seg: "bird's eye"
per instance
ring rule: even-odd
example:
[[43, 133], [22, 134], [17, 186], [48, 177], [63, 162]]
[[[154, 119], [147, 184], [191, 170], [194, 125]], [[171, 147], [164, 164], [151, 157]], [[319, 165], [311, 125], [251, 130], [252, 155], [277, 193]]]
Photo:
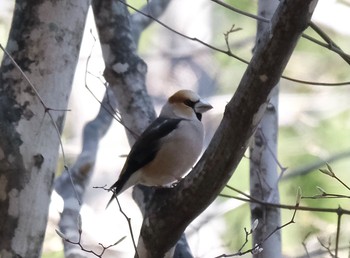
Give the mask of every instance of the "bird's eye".
[[190, 99], [186, 99], [184, 102], [184, 104], [192, 108], [194, 108], [196, 103], [199, 101], [194, 102], [196, 101], [191, 101]]

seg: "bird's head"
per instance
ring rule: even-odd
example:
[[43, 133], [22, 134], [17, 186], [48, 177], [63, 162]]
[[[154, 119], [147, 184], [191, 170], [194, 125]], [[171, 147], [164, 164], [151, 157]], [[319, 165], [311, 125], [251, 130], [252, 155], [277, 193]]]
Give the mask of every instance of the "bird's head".
[[213, 108], [209, 103], [202, 99], [194, 92], [190, 90], [180, 90], [174, 94], [169, 98], [167, 103], [162, 107], [161, 115], [173, 117], [173, 116], [188, 119], [192, 119], [196, 118], [200, 121], [203, 113]]

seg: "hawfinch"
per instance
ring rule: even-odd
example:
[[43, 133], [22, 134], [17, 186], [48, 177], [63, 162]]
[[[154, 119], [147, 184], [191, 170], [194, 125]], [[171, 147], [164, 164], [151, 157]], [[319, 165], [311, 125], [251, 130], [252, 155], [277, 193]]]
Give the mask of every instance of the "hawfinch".
[[136, 184], [141, 184], [149, 186], [162, 186], [180, 180], [185, 173], [190, 169], [198, 158], [202, 150], [204, 134], [203, 124], [201, 122], [202, 114], [212, 108], [210, 104], [201, 99], [197, 94], [189, 90], [180, 90], [170, 97], [161, 110], [159, 117], [152, 122], [135, 143], [131, 149], [118, 180], [108, 189], [113, 192], [113, 196], [108, 204], [118, 195], [130, 187]]

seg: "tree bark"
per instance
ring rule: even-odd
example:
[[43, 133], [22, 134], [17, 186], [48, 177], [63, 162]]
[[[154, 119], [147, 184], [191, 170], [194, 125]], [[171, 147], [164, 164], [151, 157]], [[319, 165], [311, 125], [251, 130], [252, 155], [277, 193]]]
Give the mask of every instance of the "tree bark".
[[161, 257], [174, 246], [189, 223], [197, 216], [213, 201], [223, 188], [237, 166], [247, 147], [250, 138], [255, 131], [265, 111], [272, 89], [277, 83], [286, 65], [303, 30], [307, 27], [314, 9], [318, 1], [314, 0], [286, 0], [281, 2], [272, 19], [271, 30], [265, 32], [257, 41], [255, 52], [235, 94], [226, 107], [223, 119], [208, 148], [191, 173], [174, 188], [170, 189], [160, 189], [156, 191], [152, 199], [148, 204], [144, 218], [139, 242], [140, 256], [156, 258]]
[[55, 129], [55, 124], [60, 132], [62, 128], [66, 109], [79, 52], [86, 15], [89, 4], [88, 0], [77, 3], [69, 1], [29, 1], [17, 0], [13, 20], [6, 50], [19, 65], [35, 87], [36, 91], [29, 85], [15, 65], [11, 61], [9, 57], [5, 55], [2, 62], [0, 74], [0, 219], [0, 256], [5, 258], [10, 257], [40, 257], [42, 245], [46, 227], [48, 210], [58, 155], [59, 141], [60, 134]]
[[[278, 179], [277, 162], [278, 111], [279, 84], [278, 82], [272, 91], [271, 98], [261, 121], [250, 145], [250, 195], [255, 198], [275, 203], [279, 203]], [[278, 258], [282, 256], [281, 245], [281, 231], [275, 232], [269, 239], [265, 240], [268, 235], [281, 225], [280, 208], [267, 207], [259, 204], [250, 203], [251, 212], [251, 221], [252, 225], [256, 219], [259, 222], [257, 227], [253, 232], [253, 246], [256, 246], [256, 251], [263, 247], [263, 251], [254, 253], [254, 258]], [[258, 15], [266, 18], [271, 19], [279, 3], [279, 0], [260, 0], [258, 3]], [[257, 32], [257, 41], [264, 31], [269, 31], [270, 23], [258, 21]]]
[[[129, 14], [125, 5], [118, 1], [106, 0], [108, 1], [93, 0], [92, 5], [97, 28], [101, 44], [102, 51], [106, 67], [104, 73], [106, 79], [117, 100], [117, 108], [122, 116], [122, 120], [127, 130], [129, 142], [132, 145], [137, 138], [155, 117], [155, 111], [153, 107], [151, 99], [146, 91], [145, 79], [147, 71], [147, 64], [138, 56], [135, 42], [132, 36], [132, 32]], [[125, 114], [134, 114], [132, 115], [123, 115]]]

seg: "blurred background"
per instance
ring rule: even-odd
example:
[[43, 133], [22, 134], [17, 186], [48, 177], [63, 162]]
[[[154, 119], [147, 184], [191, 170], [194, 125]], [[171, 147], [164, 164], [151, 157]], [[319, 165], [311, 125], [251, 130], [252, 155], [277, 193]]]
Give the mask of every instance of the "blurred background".
[[[349, 86], [319, 86], [297, 83], [282, 79], [280, 88], [279, 113], [278, 162], [288, 168], [279, 186], [281, 203], [294, 205], [298, 186], [302, 189], [303, 196], [314, 196], [320, 194], [319, 186], [329, 193], [350, 195], [348, 190], [336, 181], [317, 171], [328, 161], [339, 178], [350, 185], [350, 136], [350, 91]], [[142, 34], [138, 52], [148, 65], [147, 85], [157, 111], [170, 94], [181, 88], [194, 89], [215, 107], [204, 119], [208, 143], [220, 121], [226, 104], [232, 96], [246, 68], [246, 64], [224, 54], [212, 50], [195, 41], [191, 41], [166, 29], [155, 22]], [[110, 186], [117, 178], [125, 160], [122, 156], [130, 151], [122, 125], [115, 122], [101, 142], [94, 174], [82, 208], [83, 232], [83, 244], [97, 251], [99, 242], [106, 246], [115, 242], [123, 236], [128, 236], [123, 242], [107, 251], [105, 257], [132, 257], [134, 252], [127, 223], [114, 202], [106, 211], [105, 206], [110, 196], [104, 191], [93, 186]], [[192, 38], [196, 38], [227, 51], [224, 35], [233, 25], [240, 30], [229, 35], [230, 50], [236, 55], [247, 60], [251, 59], [256, 30], [256, 21], [229, 10], [212, 2], [203, 0], [192, 1], [178, 0], [172, 2], [160, 20], [172, 28]], [[95, 98], [102, 99], [105, 88], [102, 74], [104, 65], [91, 11], [85, 29], [85, 34], [75, 78], [63, 135], [64, 147], [69, 166], [81, 151], [81, 138], [83, 126], [97, 115], [99, 103]], [[236, 252], [245, 241], [244, 228], [250, 229], [249, 204], [233, 199], [219, 197], [186, 231], [194, 257], [212, 257]], [[350, 81], [350, 67], [339, 55], [301, 37], [283, 75], [302, 80], [316, 82], [339, 82]], [[282, 229], [283, 254], [287, 257], [307, 257], [303, 242], [309, 251], [321, 251], [316, 257], [330, 257], [319, 241], [327, 244], [329, 238], [334, 242], [337, 223], [337, 214], [298, 211], [294, 223]], [[312, 20], [328, 34], [346, 53], [350, 53], [350, 0], [320, 0]], [[42, 257], [63, 257], [61, 238], [55, 233], [63, 203], [59, 196], [53, 192], [49, 222]], [[14, 0], [0, 0], [0, 44], [6, 45], [14, 4]], [[136, 238], [141, 224], [141, 216], [129, 190], [120, 197], [121, 205], [131, 220]], [[249, 194], [249, 158], [243, 158], [240, 165], [228, 184]], [[301, 206], [350, 209], [349, 199], [302, 199]], [[340, 257], [347, 257], [350, 238], [350, 221], [348, 216], [342, 216], [341, 247], [345, 247]], [[225, 2], [254, 15], [257, 9], [257, 1], [231, 0]], [[282, 209], [282, 224], [291, 220], [293, 211]], [[135, 8], [143, 6], [146, 1], [128, 1]], [[320, 40], [319, 36], [308, 28], [305, 33]], [[62, 162], [58, 165], [57, 174], [63, 170]], [[238, 195], [227, 188], [225, 194]]]

